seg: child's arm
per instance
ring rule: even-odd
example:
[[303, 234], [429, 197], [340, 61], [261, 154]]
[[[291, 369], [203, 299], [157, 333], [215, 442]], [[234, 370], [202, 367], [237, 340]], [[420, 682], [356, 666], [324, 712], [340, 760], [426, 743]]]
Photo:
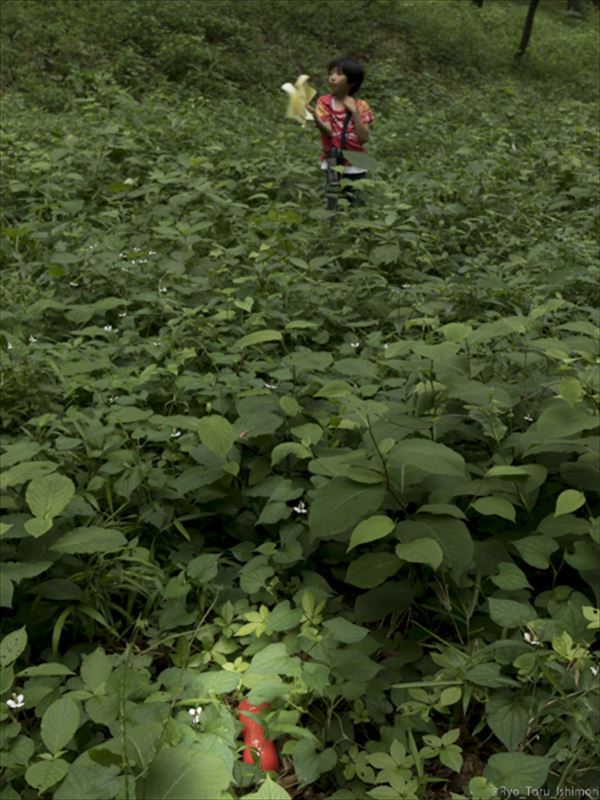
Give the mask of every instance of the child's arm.
[[306, 109], [311, 113], [314, 119], [316, 127], [326, 136], [331, 138], [332, 134], [331, 128], [325, 123], [320, 119], [315, 108], [309, 105], [306, 105]]
[[352, 119], [357, 136], [360, 142], [363, 144], [367, 142], [369, 138], [369, 133], [368, 124], [362, 122], [356, 101], [351, 96], [347, 96], [343, 102], [346, 109], [352, 113]]

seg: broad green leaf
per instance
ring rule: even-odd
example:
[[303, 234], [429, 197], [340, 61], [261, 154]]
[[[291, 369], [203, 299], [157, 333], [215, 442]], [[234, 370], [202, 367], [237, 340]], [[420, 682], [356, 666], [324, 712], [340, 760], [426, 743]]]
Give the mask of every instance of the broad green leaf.
[[315, 445], [319, 443], [323, 436], [324, 432], [322, 427], [313, 423], [306, 423], [306, 424], [295, 427], [291, 429], [291, 433], [305, 444]]
[[14, 593], [14, 582], [9, 578], [3, 578], [0, 582], [0, 607], [7, 608], [12, 608], [12, 605]]
[[65, 676], [75, 674], [67, 666], [57, 663], [49, 662], [26, 668], [18, 673], [18, 677], [27, 677], [54, 676]]
[[505, 790], [515, 791], [525, 795], [544, 786], [549, 771], [550, 760], [542, 756], [534, 756], [519, 752], [492, 754], [483, 773], [489, 781]]
[[95, 692], [105, 683], [112, 671], [112, 659], [106, 654], [102, 648], [97, 648], [94, 652], [83, 656], [80, 674], [85, 685], [91, 692]]
[[463, 511], [458, 506], [447, 503], [433, 503], [420, 506], [416, 514], [427, 514], [449, 516], [459, 519], [466, 520], [467, 518]]
[[432, 360], [434, 363], [445, 364], [455, 357], [459, 350], [459, 346], [455, 343], [450, 341], [446, 341], [438, 344], [427, 344], [423, 342], [419, 342], [412, 344], [412, 349], [414, 353], [424, 358]]
[[493, 515], [501, 517], [510, 521], [515, 522], [516, 518], [516, 514], [514, 506], [509, 501], [504, 498], [498, 497], [483, 497], [474, 501], [471, 505], [477, 512], [483, 515]]
[[465, 524], [460, 520], [452, 518], [434, 515], [419, 515], [417, 520], [401, 522], [397, 527], [397, 531], [402, 542], [406, 543], [426, 538], [435, 540], [444, 554], [443, 567], [457, 573], [462, 573], [470, 566], [474, 551], [474, 545], [470, 534]]
[[[406, 784], [403, 775], [399, 774], [397, 778], [395, 775], [395, 788], [388, 785], [378, 785], [366, 792], [367, 796], [373, 800], [399, 800], [399, 797], [414, 797], [417, 784], [412, 782]], [[403, 792], [400, 796], [398, 792], [399, 788]]]
[[4, 490], [10, 487], [20, 485], [26, 482], [55, 472], [59, 466], [57, 463], [46, 461], [28, 461], [19, 463], [6, 471], [1, 473], [0, 478], [0, 489]]
[[283, 339], [282, 335], [279, 331], [268, 329], [257, 331], [240, 338], [234, 345], [234, 349], [242, 349], [251, 346], [271, 342], [281, 342]]
[[390, 534], [393, 530], [395, 526], [395, 522], [388, 517], [382, 515], [380, 516], [372, 516], [358, 524], [354, 529], [351, 535], [348, 552], [359, 545], [380, 539]]
[[25, 773], [25, 778], [28, 784], [39, 791], [41, 793], [45, 793], [47, 789], [56, 784], [66, 776], [69, 770], [69, 764], [62, 759], [56, 759], [52, 760], [46, 760], [35, 763], [28, 767]]
[[275, 501], [273, 502], [268, 502], [263, 509], [257, 521], [257, 524], [274, 524], [290, 517], [292, 509], [285, 503], [281, 501]]
[[202, 444], [214, 453], [224, 458], [228, 455], [235, 441], [235, 433], [233, 427], [224, 417], [216, 415], [200, 418], [197, 425], [197, 431]]
[[329, 399], [334, 399], [353, 394], [353, 388], [349, 383], [343, 380], [334, 380], [326, 383], [315, 395], [315, 397]]
[[336, 361], [333, 367], [336, 372], [347, 377], [356, 378], [376, 379], [378, 372], [377, 365], [373, 362], [366, 359], [358, 358], [343, 358]]
[[296, 442], [285, 442], [275, 446], [272, 451], [271, 456], [271, 465], [274, 466], [281, 462], [285, 458], [290, 455], [299, 459], [312, 458], [312, 454], [310, 450], [301, 444]]
[[231, 781], [231, 772], [227, 764], [215, 754], [196, 749], [182, 744], [173, 747], [163, 747], [153, 762], [143, 782], [145, 800], [218, 800], [225, 792]]
[[334, 768], [337, 762], [337, 757], [333, 749], [329, 748], [321, 753], [317, 753], [315, 743], [308, 739], [302, 739], [295, 746], [292, 755], [294, 763], [295, 772], [299, 780], [300, 787], [316, 782], [321, 774], [329, 771]]
[[444, 556], [442, 549], [434, 539], [426, 538], [420, 538], [408, 543], [396, 545], [395, 552], [397, 557], [402, 560], [412, 563], [420, 563], [427, 564], [435, 570], [440, 566], [443, 560]]
[[26, 628], [23, 627], [6, 635], [0, 643], [0, 667], [6, 667], [15, 662], [19, 656], [23, 653], [27, 646], [28, 638]]
[[191, 560], [187, 565], [186, 571], [189, 577], [201, 584], [207, 584], [215, 578], [218, 572], [219, 553], [205, 553]]
[[49, 531], [53, 526], [53, 522], [52, 518], [48, 518], [32, 517], [24, 523], [24, 528], [32, 537], [37, 538]]
[[582, 612], [584, 617], [589, 623], [586, 628], [596, 630], [600, 629], [600, 609], [596, 608], [592, 606], [586, 606], [582, 608]]
[[43, 448], [38, 444], [33, 442], [21, 442], [16, 444], [6, 446], [0, 457], [0, 465], [4, 470], [16, 464], [33, 459]]
[[79, 709], [75, 701], [68, 697], [64, 697], [55, 701], [46, 709], [41, 722], [41, 733], [42, 739], [49, 752], [53, 754], [64, 748], [74, 735], [80, 725], [80, 716]]
[[302, 614], [302, 610], [298, 608], [292, 609], [289, 601], [285, 600], [277, 605], [271, 612], [268, 618], [266, 631], [282, 632], [298, 626], [301, 620]]
[[471, 325], [456, 322], [454, 323], [449, 323], [440, 327], [440, 330], [449, 342], [460, 342], [467, 338], [473, 329]]
[[407, 438], [395, 445], [388, 456], [389, 460], [401, 466], [408, 466], [415, 467], [431, 475], [445, 475], [465, 477], [466, 473], [465, 463], [462, 456], [444, 445], [422, 438]]
[[61, 784], [54, 790], [53, 795], [54, 800], [105, 800], [116, 797], [118, 792], [123, 786], [123, 779], [118, 766], [88, 766], [78, 763], [70, 763], [68, 774]]
[[44, 519], [52, 519], [62, 512], [75, 494], [75, 488], [73, 482], [68, 478], [57, 473], [33, 479], [28, 485], [25, 497], [32, 514], [37, 517]]
[[129, 424], [141, 422], [149, 419], [153, 413], [151, 409], [143, 409], [133, 406], [115, 407], [109, 414], [110, 419], [113, 423], [122, 424]]
[[558, 497], [556, 501], [556, 505], [554, 515], [556, 517], [571, 513], [584, 505], [586, 501], [585, 495], [579, 491], [570, 489], [562, 492]]
[[486, 478], [515, 478], [528, 477], [530, 474], [525, 466], [498, 465], [490, 468], [485, 475]]
[[209, 697], [214, 694], [217, 695], [226, 694], [236, 690], [239, 686], [241, 674], [224, 670], [213, 670], [204, 672], [196, 676], [193, 684], [193, 690], [198, 696]]
[[324, 488], [320, 489], [310, 507], [309, 522], [313, 536], [318, 539], [330, 539], [354, 526], [364, 517], [380, 508], [385, 494], [384, 486], [378, 485], [360, 485], [343, 478], [334, 478]]
[[127, 542], [122, 533], [113, 529], [91, 526], [76, 528], [60, 537], [51, 549], [60, 553], [79, 554], [104, 553], [113, 551], [123, 548]]
[[563, 377], [560, 381], [560, 395], [571, 407], [575, 407], [581, 400], [583, 396], [583, 388], [580, 382], [575, 377]]
[[242, 800], [291, 800], [291, 797], [283, 787], [276, 783], [267, 775], [265, 780], [257, 791], [247, 794], [242, 797]]
[[501, 674], [501, 666], [496, 663], [491, 662], [478, 665], [466, 671], [465, 675], [465, 679], [471, 683], [489, 688], [496, 688], [504, 686], [512, 686], [519, 687], [516, 681]]
[[574, 408], [564, 401], [559, 401], [542, 412], [538, 420], [529, 429], [528, 434], [544, 440], [553, 440], [575, 435], [583, 431], [597, 428], [599, 424], [599, 418], [590, 412], [581, 407]]
[[348, 151], [345, 150], [344, 153], [353, 165], [376, 174], [380, 166], [378, 161], [372, 156], [364, 152], [354, 151], [356, 150]]
[[401, 565], [399, 560], [393, 553], [368, 553], [361, 556], [350, 564], [346, 573], [345, 582], [357, 587], [364, 589], [369, 589], [380, 585], [388, 578], [397, 572]]
[[357, 625], [342, 617], [335, 617], [324, 622], [323, 626], [332, 636], [336, 641], [347, 644], [354, 644], [362, 640], [369, 633], [368, 629]]
[[284, 698], [288, 690], [288, 686], [280, 677], [276, 676], [269, 677], [264, 675], [254, 675], [244, 679], [244, 685], [250, 689], [247, 698], [252, 704], [270, 703]]
[[290, 676], [299, 674], [300, 666], [300, 662], [297, 657], [288, 655], [285, 644], [280, 642], [267, 645], [252, 658], [249, 669], [244, 673], [244, 679], [251, 674], [269, 675], [277, 674]]
[[279, 401], [280, 408], [282, 409], [287, 416], [294, 417], [298, 415], [302, 410], [300, 405], [295, 398], [288, 396], [282, 396]]
[[530, 604], [507, 599], [494, 598], [490, 598], [488, 602], [490, 610], [490, 615], [493, 621], [500, 626], [510, 628], [522, 627], [533, 620], [538, 616], [534, 608]]
[[23, 562], [7, 562], [0, 565], [0, 575], [4, 578], [9, 578], [16, 583], [24, 579], [32, 578], [37, 576], [52, 566], [52, 561], [40, 561], [31, 563]]
[[369, 764], [379, 770], [388, 769], [396, 769], [396, 763], [390, 754], [382, 752], [376, 752], [369, 755], [367, 761], [368, 759]]
[[513, 546], [517, 549], [522, 559], [528, 564], [539, 569], [547, 569], [550, 565], [550, 557], [559, 547], [556, 541], [546, 536], [540, 535], [532, 535], [513, 542]]
[[[598, 545], [589, 539], [582, 541], [577, 541], [573, 546], [573, 552], [566, 552], [564, 558], [567, 564], [581, 572], [594, 572], [598, 573], [600, 568], [600, 557]], [[595, 580], [600, 577], [598, 574]]]
[[498, 564], [499, 573], [491, 577], [492, 582], [497, 586], [502, 589], [510, 591], [514, 591], [525, 588], [531, 588], [531, 587], [525, 574], [521, 569], [511, 562], [502, 562]]

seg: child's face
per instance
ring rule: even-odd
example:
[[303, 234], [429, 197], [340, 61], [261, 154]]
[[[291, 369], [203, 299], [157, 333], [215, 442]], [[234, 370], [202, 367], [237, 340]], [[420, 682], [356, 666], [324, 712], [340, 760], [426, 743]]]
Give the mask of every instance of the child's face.
[[333, 68], [328, 75], [328, 84], [333, 94], [344, 96], [349, 93], [349, 89], [348, 80], [346, 76], [336, 68]]

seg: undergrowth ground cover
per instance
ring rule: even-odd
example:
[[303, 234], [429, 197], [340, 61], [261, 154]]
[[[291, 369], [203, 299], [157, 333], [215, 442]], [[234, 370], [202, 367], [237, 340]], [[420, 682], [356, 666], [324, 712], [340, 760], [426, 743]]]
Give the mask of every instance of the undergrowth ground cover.
[[[597, 786], [598, 661], [593, 638], [599, 626], [598, 426], [597, 115], [586, 35], [577, 86], [551, 66], [523, 75], [500, 71], [472, 80], [473, 55], [467, 53], [462, 74], [437, 70], [430, 51], [449, 53], [465, 7], [452, 2], [446, 37], [411, 3], [415, 62], [400, 81], [393, 55], [372, 59], [365, 93], [377, 112], [370, 153], [375, 160], [365, 208], [324, 211], [315, 133], [286, 124], [277, 92], [180, 90], [162, 83], [140, 95], [103, 66], [67, 93], [11, 89], [3, 99], [2, 462], [2, 605], [5, 617], [0, 659], [3, 781], [0, 798], [215, 800], [240, 797], [404, 800], [593, 792]], [[236, 706], [242, 698], [269, 705], [260, 718], [281, 754], [281, 770], [269, 777], [241, 760]], [[567, 40], [555, 8], [539, 19], [548, 49]], [[501, 30], [512, 30], [506, 5], [491, 4]], [[247, 4], [226, 4], [241, 27]]]

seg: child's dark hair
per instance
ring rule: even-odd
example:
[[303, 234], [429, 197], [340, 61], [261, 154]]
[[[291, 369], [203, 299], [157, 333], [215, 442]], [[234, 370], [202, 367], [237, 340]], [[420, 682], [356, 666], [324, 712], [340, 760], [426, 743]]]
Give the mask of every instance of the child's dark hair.
[[334, 69], [346, 76], [348, 83], [350, 95], [354, 95], [359, 89], [363, 81], [365, 75], [365, 71], [362, 65], [354, 59], [349, 57], [343, 57], [332, 60], [328, 65], [327, 69], [329, 73]]

